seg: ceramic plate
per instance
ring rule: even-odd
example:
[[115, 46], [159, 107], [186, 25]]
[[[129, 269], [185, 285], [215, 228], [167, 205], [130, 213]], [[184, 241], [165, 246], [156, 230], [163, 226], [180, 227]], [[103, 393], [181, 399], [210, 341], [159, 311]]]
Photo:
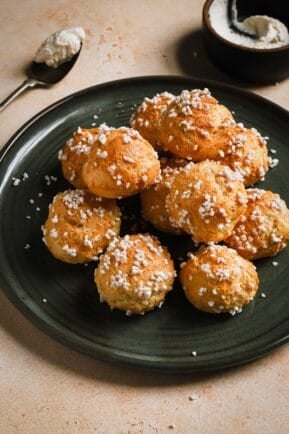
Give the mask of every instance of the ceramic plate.
[[[253, 94], [212, 82], [165, 76], [128, 79], [95, 86], [72, 95], [49, 107], [36, 116], [20, 129], [8, 143], [2, 153], [0, 165], [0, 265], [1, 285], [9, 298], [29, 318], [48, 334], [75, 349], [100, 359], [163, 371], [180, 372], [204, 371], [232, 366], [263, 356], [289, 339], [289, 299], [288, 295], [289, 249], [285, 249], [276, 259], [269, 258], [256, 263], [260, 279], [260, 290], [255, 299], [238, 316], [211, 315], [196, 311], [186, 300], [179, 285], [169, 294], [163, 307], [143, 316], [126, 317], [122, 312], [110, 311], [105, 304], [101, 304], [93, 280], [94, 263], [88, 266], [63, 264], [51, 256], [42, 242], [40, 226], [46, 220], [48, 205], [55, 194], [67, 187], [61, 175], [57, 152], [78, 126], [89, 127], [94, 122], [115, 126], [128, 125], [130, 115], [143, 98], [165, 90], [178, 94], [182, 89], [208, 87], [217, 98], [235, 112], [236, 118], [249, 126], [254, 126], [264, 135], [270, 137], [269, 146], [277, 151], [280, 164], [269, 172], [260, 187], [277, 192], [289, 203], [289, 154], [288, 137], [289, 113], [268, 101]], [[161, 238], [167, 243], [177, 262], [191, 247], [189, 238]], [[129, 216], [139, 209], [137, 198], [126, 200], [124, 207]], [[13, 186], [16, 178], [21, 180], [18, 186]], [[192, 351], [196, 351], [198, 356], [192, 357]], [[273, 266], [272, 261], [278, 261], [278, 266]], [[266, 294], [266, 298], [260, 297], [261, 293]]]

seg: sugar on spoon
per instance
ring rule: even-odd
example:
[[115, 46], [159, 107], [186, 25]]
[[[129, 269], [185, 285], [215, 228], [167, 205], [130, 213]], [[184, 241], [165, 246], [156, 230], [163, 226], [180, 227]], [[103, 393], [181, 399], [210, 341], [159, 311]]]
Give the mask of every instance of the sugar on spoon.
[[68, 73], [75, 63], [81, 51], [83, 41], [85, 38], [85, 32], [81, 27], [62, 29], [48, 37], [39, 48], [35, 56], [34, 60], [29, 66], [26, 71], [27, 79], [0, 103], [0, 111], [7, 107], [14, 99], [28, 89], [36, 87], [42, 87], [47, 88], [61, 80]]

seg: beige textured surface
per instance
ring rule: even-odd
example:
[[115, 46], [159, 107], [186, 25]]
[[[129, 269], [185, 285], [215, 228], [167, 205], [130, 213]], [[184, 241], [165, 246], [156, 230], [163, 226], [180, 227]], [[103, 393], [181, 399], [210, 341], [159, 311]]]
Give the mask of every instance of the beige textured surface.
[[[207, 376], [163, 376], [126, 369], [99, 362], [69, 350], [46, 336], [27, 321], [0, 292], [0, 434], [39, 433], [117, 433], [144, 434], [173, 432], [180, 433], [288, 433], [289, 411], [289, 357], [288, 344], [265, 358], [245, 366]], [[67, 25], [81, 25], [86, 29], [88, 37], [78, 62], [67, 78], [50, 90], [34, 90], [22, 97], [0, 114], [0, 147], [27, 119], [52, 102], [75, 91], [99, 82], [130, 76], [152, 74], [180, 74], [188, 73], [227, 81], [231, 81], [213, 67], [206, 58], [198, 31], [201, 21], [202, 0], [69, 0], [14, 0], [0, 0], [1, 27], [0, 32], [0, 100], [23, 79], [23, 68], [43, 39], [52, 32]], [[254, 90], [289, 109], [289, 80], [277, 85]], [[188, 399], [194, 393], [199, 398], [193, 402]], [[191, 56], [194, 51], [199, 54], [195, 57]], [[173, 423], [175, 428], [168, 428]]]

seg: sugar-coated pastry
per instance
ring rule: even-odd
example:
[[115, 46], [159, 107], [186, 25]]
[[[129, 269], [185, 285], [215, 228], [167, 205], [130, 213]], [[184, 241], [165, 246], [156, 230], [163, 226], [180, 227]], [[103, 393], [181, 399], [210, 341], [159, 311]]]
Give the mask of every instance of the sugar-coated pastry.
[[167, 197], [167, 210], [173, 224], [189, 234], [190, 234], [195, 242], [218, 242], [223, 240], [231, 234], [234, 227], [244, 211], [247, 200], [247, 197], [244, 185], [240, 180], [241, 176], [237, 173], [233, 172], [228, 166], [223, 166], [219, 162], [207, 160], [199, 163], [189, 163], [173, 180], [170, 191]]
[[[244, 182], [246, 186], [252, 185], [264, 177], [269, 167], [269, 162], [268, 151], [265, 140], [255, 128], [249, 129], [244, 127], [243, 124], [237, 124], [219, 128], [213, 136], [211, 146], [209, 146], [206, 158], [219, 160], [222, 164], [226, 164], [233, 170], [239, 173], [243, 176]], [[210, 155], [217, 152], [217, 156]]]
[[89, 190], [93, 193], [101, 197], [112, 198], [119, 198], [134, 195], [154, 183], [160, 174], [160, 165], [157, 154], [149, 142], [141, 137], [137, 130], [121, 127], [116, 129], [101, 125], [97, 139], [91, 151], [83, 168], [83, 179]]
[[73, 135], [73, 137], [68, 140], [64, 146], [59, 152], [58, 157], [61, 162], [62, 170], [63, 175], [66, 180], [75, 187], [81, 189], [86, 187], [82, 175], [82, 170], [83, 166], [86, 161], [89, 154], [92, 146], [96, 139], [98, 135], [98, 128], [85, 129], [79, 127]]
[[167, 293], [172, 290], [175, 274], [174, 265], [166, 248], [162, 246], [156, 238], [148, 234], [139, 234], [135, 235], [126, 235], [122, 238], [115, 238], [110, 244], [105, 253], [101, 256], [98, 267], [95, 271], [95, 280], [101, 300], [105, 301], [112, 309], [116, 308], [127, 312], [127, 314], [134, 313], [142, 314], [157, 307], [161, 306]]
[[85, 190], [69, 190], [57, 194], [49, 208], [49, 214], [45, 223], [42, 228], [44, 237], [43, 240], [54, 257], [68, 263], [82, 263], [90, 261], [97, 260], [97, 256], [102, 253], [112, 239], [119, 234], [121, 220], [120, 219], [120, 211], [114, 200], [108, 199], [103, 199], [92, 194]]
[[220, 104], [216, 99], [212, 97], [208, 89], [201, 90], [195, 89], [190, 91], [185, 90], [170, 103], [161, 118], [160, 125], [161, 132], [160, 133], [161, 141], [165, 149], [166, 149], [176, 156], [182, 158], [189, 158], [195, 161], [199, 161], [199, 147], [202, 146], [202, 142], [208, 143], [210, 137], [221, 125], [229, 123], [234, 120], [230, 111], [224, 106]]
[[166, 204], [167, 196], [170, 190], [174, 178], [179, 172], [181, 168], [188, 164], [188, 161], [181, 159], [173, 159], [163, 158], [160, 160], [161, 166], [161, 180], [142, 192], [141, 195], [142, 212], [144, 219], [153, 224], [158, 230], [174, 234], [179, 234], [181, 233], [180, 229], [173, 226], [167, 211]]
[[211, 313], [219, 313], [228, 312], [233, 314], [241, 312], [243, 306], [249, 303], [254, 297], [258, 289], [259, 281], [257, 273], [253, 264], [239, 255], [236, 251], [225, 246], [215, 245], [201, 247], [196, 253], [188, 255], [190, 256], [187, 262], [181, 264], [180, 279], [184, 291], [187, 298], [197, 309]]
[[131, 127], [139, 131], [140, 134], [147, 140], [157, 149], [161, 148], [160, 139], [160, 119], [162, 114], [169, 104], [174, 100], [175, 96], [168, 92], [164, 92], [155, 95], [153, 98], [148, 98], [146, 97], [135, 113], [131, 116], [130, 123]]
[[229, 246], [237, 250], [239, 254], [248, 259], [253, 260], [269, 256], [274, 256], [289, 244], [289, 211], [284, 200], [282, 200], [278, 194], [268, 191], [255, 188], [247, 190], [248, 203], [243, 214], [235, 226], [231, 235], [225, 242]]

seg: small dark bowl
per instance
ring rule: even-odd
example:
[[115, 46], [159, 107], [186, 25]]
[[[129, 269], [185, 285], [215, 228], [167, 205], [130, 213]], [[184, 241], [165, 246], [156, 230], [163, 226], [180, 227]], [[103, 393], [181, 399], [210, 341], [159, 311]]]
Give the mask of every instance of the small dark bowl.
[[[215, 64], [229, 74], [243, 80], [253, 82], [260, 84], [267, 84], [281, 81], [289, 76], [289, 44], [278, 48], [270, 49], [259, 49], [244, 47], [228, 41], [221, 37], [212, 27], [209, 17], [209, 8], [214, 0], [207, 0], [204, 5], [203, 10], [203, 32], [206, 46], [209, 56]], [[267, 15], [279, 19], [289, 28], [289, 2], [282, 0], [244, 0], [238, 2], [238, 9], [239, 17], [245, 18], [254, 15]]]

